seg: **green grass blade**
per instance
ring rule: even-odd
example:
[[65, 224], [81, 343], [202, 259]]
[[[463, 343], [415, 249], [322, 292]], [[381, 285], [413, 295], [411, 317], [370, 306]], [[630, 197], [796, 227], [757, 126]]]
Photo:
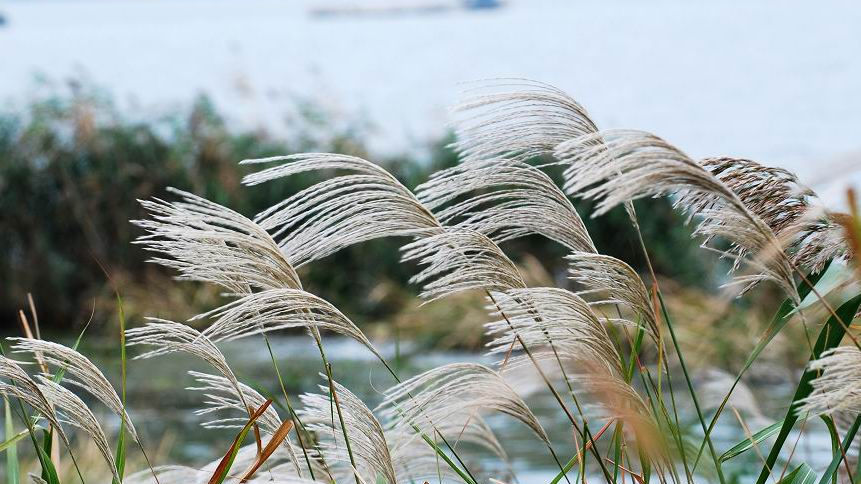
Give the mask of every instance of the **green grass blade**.
[[[756, 484], [765, 484], [768, 477], [792, 428], [798, 419], [796, 412], [799, 401], [807, 397], [812, 390], [811, 382], [817, 376], [816, 372], [806, 370], [802, 376], [789, 407], [776, 441], [768, 456]], [[838, 346], [845, 333], [844, 325], [839, 321], [850, 322], [861, 305], [861, 293], [848, 301], [838, 308], [835, 315], [831, 316], [821, 330], [813, 349], [809, 362], [818, 359], [825, 350]]]
[[737, 456], [751, 449], [763, 441], [777, 433], [780, 429], [784, 421], [781, 420], [756, 432], [749, 438], [743, 440], [728, 450], [718, 458], [720, 462], [724, 462]]
[[[127, 360], [125, 336], [125, 320], [122, 299], [117, 291], [116, 296], [117, 300], [118, 316], [120, 328], [120, 344], [121, 366], [121, 401], [123, 409], [125, 410], [126, 404], [127, 373]], [[121, 418], [121, 423], [117, 440], [115, 455], [116, 467], [120, 480], [123, 478], [126, 461], [126, 441], [125, 437], [126, 429], [125, 420]], [[114, 484], [120, 484], [115, 477]]]
[[25, 429], [9, 437], [0, 444], [0, 452], [5, 452], [9, 449], [14, 446], [17, 448], [17, 442], [23, 439], [28, 436], [29, 430]]
[[[768, 345], [790, 320], [789, 315], [795, 310], [791, 299], [787, 298], [781, 305], [767, 328], [748, 357], [717, 409], [709, 424], [706, 435], [710, 435], [729, 399], [742, 377]], [[824, 275], [830, 266], [830, 260], [819, 273], [807, 275], [810, 285], [803, 281], [797, 286], [797, 292], [802, 300], [810, 293], [812, 289]], [[705, 441], [700, 447], [694, 463], [695, 470], [705, 445]]]
[[53, 468], [53, 474], [57, 474], [50, 457], [53, 441], [53, 428], [49, 429], [43, 429], [43, 438], [41, 447], [38, 447], [38, 451], [43, 455], [47, 457], [46, 462], [51, 465], [46, 465], [44, 461], [42, 464], [42, 479], [47, 481]]
[[49, 484], [59, 484], [59, 477], [55, 467], [49, 455], [40, 447], [36, 445], [36, 449], [40, 457], [40, 462], [42, 469], [42, 473], [41, 477]]
[[777, 484], [812, 484], [816, 482], [816, 477], [815, 473], [811, 467], [805, 463], [804, 463], [783, 477]]
[[698, 399], [689, 375], [686, 364], [675, 333], [673, 324], [671, 320], [660, 290], [658, 290], [657, 294], [664, 320], [670, 334], [672, 343], [677, 355], [685, 382], [689, 391], [700, 424], [704, 433], [704, 441], [708, 446], [720, 483], [725, 484], [725, 479], [712, 441], [708, 432]]
[[[843, 460], [844, 452], [847, 452], [861, 424], [861, 415], [859, 415], [848, 430], [844, 437], [841, 447], [835, 449], [834, 456], [828, 467], [820, 479], [819, 484], [825, 484], [834, 477], [836, 477], [835, 473]], [[830, 421], [829, 427], [833, 429], [833, 421], [829, 418], [828, 422]], [[856, 478], [858, 476], [852, 476]]]
[[225, 456], [223, 457], [210, 480], [208, 484], [222, 484], [229, 472], [237, 455], [242, 443], [258, 418], [262, 415], [272, 402], [271, 400], [266, 400], [251, 416], [248, 421], [236, 437]]
[[[74, 344], [70, 349], [77, 350], [81, 342], [84, 335], [88, 328], [91, 320], [86, 323], [84, 327], [79, 334]], [[56, 372], [52, 379], [55, 383], [59, 384], [64, 376], [66, 369], [64, 366]]]
[[19, 466], [16, 442], [27, 435], [27, 431], [17, 434], [17, 439], [12, 420], [11, 408], [8, 399], [4, 398], [5, 441], [0, 445], [5, 446], [6, 454], [6, 479], [9, 484], [18, 484], [19, 480]]

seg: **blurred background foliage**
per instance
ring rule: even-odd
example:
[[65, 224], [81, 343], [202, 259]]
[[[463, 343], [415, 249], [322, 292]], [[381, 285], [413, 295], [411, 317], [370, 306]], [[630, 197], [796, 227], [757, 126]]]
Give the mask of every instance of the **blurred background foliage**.
[[[147, 254], [131, 242], [142, 232], [128, 221], [145, 216], [136, 200], [154, 197], [172, 198], [164, 189], [169, 186], [187, 190], [250, 216], [327, 175], [311, 173], [256, 187], [242, 187], [241, 178], [249, 169], [237, 165], [241, 159], [309, 151], [339, 152], [361, 156], [381, 164], [412, 189], [435, 171], [456, 164], [458, 158], [447, 146], [452, 137], [431, 143], [424, 152], [380, 157], [366, 151], [361, 140], [365, 126], [360, 122], [344, 123], [308, 105], [297, 104], [298, 117], [285, 135], [232, 128], [206, 96], [200, 96], [189, 106], [148, 118], [118, 106], [110, 95], [90, 85], [74, 82], [32, 99], [24, 109], [7, 107], [0, 114], [0, 259], [0, 311], [5, 332], [17, 332], [16, 312], [27, 304], [27, 292], [33, 294], [42, 328], [64, 331], [79, 327], [94, 316], [93, 331], [114, 332], [115, 288], [123, 297], [127, 318], [134, 319], [146, 315], [182, 319], [218, 304], [218, 291], [197, 284], [172, 282], [167, 271], [146, 262]], [[356, 245], [315, 263], [301, 273], [308, 289], [332, 301], [360, 324], [392, 320], [410, 332], [424, 327], [428, 338], [448, 336], [452, 345], [476, 343], [452, 336], [452, 328], [474, 317], [474, 301], [452, 301], [430, 311], [417, 311], [416, 288], [407, 282], [417, 268], [399, 263], [398, 240], [386, 239]], [[715, 258], [698, 249], [682, 219], [665, 200], [644, 200], [637, 205], [642, 230], [658, 273], [688, 286], [711, 289], [718, 281]], [[592, 220], [588, 201], [575, 202], [601, 252], [625, 259], [641, 272], [646, 269], [633, 231], [622, 209]], [[539, 236], [508, 242], [505, 247], [515, 260], [551, 283], [566, 285], [564, 250]]]

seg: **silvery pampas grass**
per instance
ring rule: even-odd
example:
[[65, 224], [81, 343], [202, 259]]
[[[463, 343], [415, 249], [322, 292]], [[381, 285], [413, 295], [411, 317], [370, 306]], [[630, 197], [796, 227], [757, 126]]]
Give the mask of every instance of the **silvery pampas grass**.
[[566, 192], [597, 201], [595, 215], [603, 214], [618, 205], [641, 198], [675, 194], [679, 206], [693, 217], [700, 218], [694, 233], [709, 240], [719, 237], [733, 243], [732, 249], [721, 254], [752, 266], [752, 272], [735, 278], [744, 291], [761, 281], [770, 280], [782, 288], [789, 297], [798, 299], [793, 277], [793, 268], [773, 230], [715, 175], [674, 146], [653, 134], [632, 130], [612, 130], [589, 135], [560, 144], [554, 154], [568, 166], [565, 173]]
[[301, 287], [298, 276], [293, 268], [284, 257], [273, 239], [264, 229], [245, 217], [227, 208], [183, 191], [171, 190], [175, 194], [180, 196], [183, 201], [170, 203], [161, 200], [141, 201], [142, 206], [150, 213], [151, 219], [133, 222], [148, 232], [136, 241], [150, 251], [165, 255], [150, 260], [178, 271], [181, 279], [202, 281], [217, 284], [233, 292], [240, 293], [255, 289], [266, 289], [286, 287], [297, 288]]
[[311, 330], [328, 330], [354, 339], [378, 356], [378, 352], [360, 329], [348, 318], [328, 302], [310, 293], [295, 289], [272, 289], [254, 293], [231, 302], [210, 312], [197, 316], [193, 320], [212, 318], [214, 322], [201, 333], [214, 342], [230, 341], [267, 332], [295, 328], [305, 328]]
[[821, 372], [821, 376], [812, 382], [813, 390], [809, 396], [803, 400], [803, 405], [799, 408], [799, 412], [810, 412], [815, 415], [828, 414], [846, 411], [857, 415], [861, 410], [861, 355], [861, 350], [854, 346], [845, 346], [832, 349], [824, 353], [821, 358], [810, 363], [809, 370]]
[[455, 363], [429, 370], [387, 390], [384, 401], [380, 407], [381, 412], [396, 423], [397, 428], [415, 426], [427, 433], [433, 433], [434, 422], [444, 422], [452, 418], [460, 418], [473, 412], [494, 411], [509, 415], [524, 424], [543, 442], [549, 443], [549, 438], [541, 425], [526, 403], [505, 381], [497, 371], [483, 365], [472, 363]]
[[576, 252], [567, 257], [570, 263], [570, 278], [575, 281], [583, 288], [577, 294], [589, 299], [591, 305], [597, 306], [610, 305], [620, 305], [632, 312], [632, 316], [624, 317], [620, 312], [617, 317], [609, 316], [609, 320], [620, 320], [634, 326], [641, 326], [647, 329], [653, 338], [657, 339], [659, 330], [653, 302], [644, 284], [637, 273], [625, 262], [613, 257], [594, 253]]
[[479, 289], [488, 290], [502, 290], [527, 287], [516, 266], [490, 238], [474, 230], [451, 228], [444, 231], [420, 238], [402, 248], [402, 260], [407, 261], [415, 261], [424, 266], [421, 271], [412, 278], [411, 282], [423, 285], [422, 298], [432, 301], [463, 291]]
[[291, 263], [297, 267], [328, 255], [350, 245], [375, 238], [402, 235], [411, 235], [414, 231], [438, 227], [436, 220], [397, 179], [380, 167], [363, 159], [344, 155], [318, 153], [242, 161], [247, 164], [283, 162], [279, 165], [245, 176], [244, 183], [251, 186], [310, 170], [343, 169], [354, 173], [333, 178], [315, 185], [275, 205], [257, 216], [256, 220], [264, 230], [271, 230]]
[[[621, 359], [605, 328], [584, 300], [570, 291], [556, 288], [525, 288], [493, 293], [492, 307], [498, 320], [485, 325], [488, 335], [495, 337], [488, 345], [491, 354], [504, 359], [510, 354], [512, 347], [518, 348], [518, 337], [527, 346], [534, 349], [531, 353], [537, 358], [555, 359], [560, 358], [573, 362], [584, 361], [605, 366], [610, 371], [621, 374]], [[523, 355], [509, 360], [509, 365], [530, 364], [529, 358]]]
[[[438, 172], [427, 182], [417, 187], [417, 196], [427, 207], [433, 210], [440, 221], [447, 224], [455, 223], [457, 227], [474, 230], [487, 235], [497, 243], [532, 234], [540, 234], [565, 246], [573, 251], [597, 251], [579, 215], [571, 202], [546, 173], [523, 162], [493, 159], [463, 165]], [[469, 194], [473, 195], [449, 206], [443, 205]]]
[[16, 343], [12, 348], [17, 352], [27, 352], [38, 356], [43, 362], [64, 372], [63, 381], [89, 393], [105, 405], [114, 413], [124, 421], [126, 428], [132, 437], [137, 440], [137, 432], [121, 401], [114, 388], [101, 371], [86, 357], [74, 349], [52, 342], [41, 340], [21, 338], [12, 338]]
[[116, 463], [106, 436], [96, 417], [86, 404], [76, 395], [67, 389], [45, 377], [40, 375], [38, 386], [45, 398], [62, 414], [60, 421], [80, 429], [89, 436], [104, 458], [107, 465], [116, 480], [120, 480], [116, 467]]
[[467, 93], [466, 99], [454, 108], [457, 118], [455, 147], [465, 162], [482, 161], [502, 156], [523, 160], [550, 153], [561, 143], [598, 130], [584, 108], [564, 92], [548, 84], [524, 79], [497, 79], [483, 82], [473, 86]]
[[[672, 320], [656, 276], [647, 284], [627, 262], [601, 253], [568, 195], [593, 200], [597, 217], [622, 204], [641, 238], [634, 200], [667, 195], [696, 225], [692, 234], [704, 237], [704, 245], [733, 261], [732, 273], [742, 293], [765, 281], [772, 282], [788, 296], [760, 344], [768, 344], [809, 290], [805, 284], [830, 261], [853, 258], [843, 225], [852, 217], [822, 209], [814, 194], [789, 172], [740, 158], [712, 157], [697, 161], [655, 134], [632, 130], [600, 131], [581, 105], [555, 87], [528, 80], [500, 79], [482, 83], [455, 109], [461, 165], [438, 172], [412, 192], [381, 166], [354, 156], [323, 153], [298, 154], [243, 161], [257, 170], [242, 180], [251, 187], [313, 170], [334, 175], [299, 191], [251, 218], [187, 192], [171, 190], [177, 201], [155, 199], [140, 202], [149, 218], [133, 222], [146, 232], [136, 242], [156, 255], [151, 261], [176, 271], [179, 279], [204, 282], [225, 289], [221, 305], [187, 321], [204, 327], [155, 318], [125, 332], [127, 347], [148, 346], [138, 359], [184, 352], [208, 362], [216, 374], [192, 372], [204, 427], [223, 431], [234, 440], [220, 460], [193, 466], [155, 466], [122, 479], [123, 454], [114, 452], [96, 414], [62, 383], [89, 393], [121, 419], [132, 438], [141, 442], [120, 395], [97, 367], [75, 349], [33, 338], [14, 340], [14, 351], [32, 356], [49, 375], [30, 376], [25, 364], [0, 355], [0, 394], [18, 401], [26, 424], [46, 422], [69, 448], [65, 426], [92, 440], [116, 481], [131, 483], [220, 483], [225, 482], [398, 484], [416, 482], [518, 482], [505, 439], [498, 439], [493, 426], [500, 414], [524, 426], [556, 463], [551, 481], [678, 484], [708, 481], [732, 482], [724, 473], [726, 462], [759, 447], [772, 444], [757, 484], [777, 470], [778, 456], [799, 412], [831, 418], [861, 411], [861, 352], [854, 346], [838, 346], [861, 302], [858, 296], [829, 311], [831, 318], [812, 352], [808, 375], [817, 376], [808, 387], [803, 379], [780, 429], [754, 429], [776, 436], [773, 444], [764, 437], [745, 443], [750, 430], [742, 420], [738, 445], [718, 450], [705, 419], [717, 422], [724, 407], [753, 399], [737, 379], [726, 389], [690, 376], [673, 326], [688, 322]], [[412, 280], [427, 304], [469, 290], [487, 298], [487, 365], [473, 361], [453, 362], [402, 378], [354, 320], [325, 299], [304, 289], [297, 270], [349, 246], [382, 237], [402, 237], [401, 261], [420, 266]], [[373, 410], [347, 387], [336, 382], [323, 331], [354, 339], [381, 363], [393, 381]], [[324, 383], [317, 393], [302, 394], [295, 411], [268, 338], [273, 332], [299, 330], [310, 332], [319, 352]], [[516, 262], [505, 251], [509, 240], [540, 234], [566, 248], [572, 287], [529, 287]], [[265, 340], [289, 415], [282, 419], [268, 394], [240, 382], [220, 347], [229, 341], [257, 336]], [[555, 436], [530, 406], [538, 391], [553, 397], [564, 417], [564, 440]], [[789, 472], [790, 454], [780, 482], [804, 482], [814, 471], [805, 464]], [[820, 482], [830, 481], [845, 457], [836, 447]], [[838, 426], [850, 446], [861, 420]], [[553, 165], [565, 169], [562, 188], [543, 170]], [[693, 425], [682, 417], [693, 407], [697, 417]], [[475, 455], [495, 465], [476, 467]], [[675, 352], [666, 351], [665, 336], [671, 338]], [[764, 346], [754, 351], [745, 369], [758, 357]], [[648, 262], [647, 241], [639, 240]], [[562, 461], [553, 448], [565, 449]]]
[[[355, 473], [365, 482], [373, 482], [379, 474], [388, 482], [397, 482], [388, 444], [382, 426], [368, 407], [355, 395], [337, 382], [333, 382], [331, 386], [320, 386], [320, 390], [330, 395], [314, 394], [305, 394], [300, 397], [305, 407], [301, 413], [310, 430], [315, 431], [324, 441], [322, 450], [328, 463], [339, 463], [348, 478]], [[337, 398], [342, 422], [331, 412]]]

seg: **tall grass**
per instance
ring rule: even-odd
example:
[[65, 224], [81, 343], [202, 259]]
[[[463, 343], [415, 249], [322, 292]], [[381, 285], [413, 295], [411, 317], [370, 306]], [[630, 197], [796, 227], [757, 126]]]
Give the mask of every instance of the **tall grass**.
[[[0, 359], [0, 392], [20, 402], [22, 423], [48, 425], [68, 445], [67, 429], [82, 433], [96, 443], [114, 480], [125, 482], [357, 482], [517, 482], [504, 441], [497, 438], [486, 417], [498, 413], [525, 427], [558, 468], [551, 483], [593, 481], [647, 483], [733, 482], [740, 478], [759, 482], [854, 482], [859, 405], [861, 354], [852, 324], [861, 303], [861, 295], [848, 298], [816, 286], [824, 267], [852, 261], [858, 220], [824, 210], [791, 173], [738, 158], [693, 159], [667, 141], [645, 131], [601, 131], [580, 104], [553, 87], [532, 81], [504, 80], [483, 84], [458, 109], [460, 124], [456, 145], [462, 164], [437, 172], [413, 191], [379, 165], [354, 156], [313, 152], [242, 161], [257, 170], [243, 178], [245, 186], [275, 184], [313, 171], [320, 179], [251, 218], [188, 192], [171, 190], [172, 201], [142, 200], [150, 218], [134, 222], [147, 232], [136, 241], [153, 254], [152, 261], [176, 270], [180, 279], [206, 282], [224, 290], [225, 304], [191, 319], [208, 323], [201, 332], [182, 322], [152, 318], [144, 325], [127, 329], [120, 348], [146, 346], [145, 359], [183, 351], [210, 365], [213, 374], [194, 372], [209, 427], [230, 429], [223, 459], [201, 467], [155, 466], [123, 478], [124, 435], [141, 442], [125, 407], [125, 376], [120, 397], [99, 369], [74, 349], [32, 337], [13, 340], [13, 352], [29, 354], [59, 379], [31, 375], [15, 359]], [[468, 362], [449, 363], [412, 376], [401, 375], [352, 319], [327, 300], [305, 290], [300, 269], [356, 244], [384, 237], [401, 241], [402, 260], [420, 267], [411, 279], [428, 303], [471, 291], [485, 295], [489, 321], [485, 326], [491, 365]], [[693, 235], [703, 239], [703, 247], [733, 262], [726, 290], [741, 298], [757, 285], [769, 284], [781, 291], [786, 299], [725, 393], [710, 403], [678, 340], [686, 321], [673, 317], [651, 263], [650, 242], [642, 233], [635, 200], [666, 196], [694, 224]], [[320, 353], [319, 392], [300, 395], [297, 409], [281, 383], [288, 415], [283, 420], [271, 400], [240, 381], [219, 345], [239, 338], [260, 338], [280, 380], [280, 369], [267, 334], [296, 327], [305, 330]], [[809, 342], [809, 361], [781, 422], [752, 429], [731, 403], [745, 373], [787, 324], [820, 333]], [[354, 339], [370, 352], [393, 380], [380, 405], [371, 409], [340, 382], [323, 337], [330, 332]], [[650, 272], [645, 279], [626, 262], [600, 251], [570, 197], [591, 200], [596, 217], [623, 206]], [[574, 289], [532, 286], [500, 243], [537, 234], [562, 246]], [[823, 418], [833, 440], [832, 460], [824, 470], [798, 460], [794, 451], [812, 415]], [[94, 415], [71, 390], [87, 392], [122, 420], [117, 459]], [[552, 438], [526, 398], [537, 391], [549, 395], [568, 426], [565, 438]], [[723, 447], [712, 438], [715, 425], [729, 406], [741, 423], [736, 445]], [[753, 472], [727, 474], [726, 462], [752, 455]], [[565, 177], [560, 187], [546, 172], [561, 169]], [[43, 469], [51, 468], [51, 457], [41, 451]], [[17, 438], [7, 419], [7, 440]], [[851, 276], [843, 286], [858, 289]]]

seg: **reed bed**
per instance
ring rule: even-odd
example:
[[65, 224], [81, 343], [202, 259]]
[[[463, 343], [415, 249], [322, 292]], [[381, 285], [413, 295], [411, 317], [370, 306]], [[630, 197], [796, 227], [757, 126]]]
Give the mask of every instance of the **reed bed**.
[[[19, 482], [17, 447], [29, 440], [39, 459], [32, 482], [58, 483], [57, 463], [61, 453], [77, 464], [73, 480], [88, 482], [92, 469], [78, 467], [69, 434], [93, 441], [113, 482], [139, 483], [310, 482], [400, 483], [419, 482], [518, 483], [506, 447], [486, 419], [497, 413], [526, 428], [557, 468], [551, 483], [599, 481], [619, 483], [780, 482], [856, 482], [861, 476], [855, 439], [861, 420], [861, 351], [853, 325], [861, 300], [851, 266], [858, 243], [859, 216], [829, 212], [791, 173], [743, 159], [717, 157], [695, 160], [665, 140], [640, 130], [600, 130], [580, 104], [555, 87], [534, 81], [508, 79], [477, 83], [456, 108], [458, 166], [438, 172], [412, 192], [376, 163], [349, 155], [308, 153], [241, 161], [257, 169], [242, 181], [251, 188], [314, 171], [330, 176], [249, 217], [190, 193], [172, 189], [166, 198], [140, 201], [149, 217], [132, 222], [145, 232], [136, 242], [153, 254], [152, 262], [174, 269], [178, 278], [220, 286], [225, 304], [183, 322], [153, 318], [122, 333], [123, 374], [119, 392], [78, 349], [43, 340], [36, 333], [9, 340], [0, 359], [0, 391], [5, 398], [7, 482]], [[639, 233], [636, 199], [667, 196], [688, 219], [704, 248], [733, 262], [724, 290], [739, 299], [757, 285], [770, 284], [786, 298], [737, 374], [723, 376], [722, 385], [706, 385], [687, 363], [676, 334], [686, 321], [673, 318], [655, 273], [640, 274], [624, 261], [601, 253], [571, 201], [573, 197], [593, 200], [597, 217], [621, 205]], [[354, 244], [384, 237], [402, 240], [402, 260], [420, 267], [412, 278], [427, 303], [471, 291], [485, 296], [487, 351], [494, 363], [453, 362], [416, 375], [402, 375], [355, 323], [330, 302], [305, 290], [298, 270]], [[125, 347], [145, 347], [135, 358], [155, 358], [182, 351], [207, 363], [212, 372], [192, 372], [207, 427], [225, 429], [224, 458], [194, 467], [152, 463], [126, 406]], [[774, 338], [790, 324], [805, 327], [809, 360], [783, 418], [760, 428], [748, 426], [737, 410], [749, 394], [742, 378]], [[373, 409], [338, 381], [338, 369], [327, 356], [326, 339], [333, 332], [363, 345], [392, 380]], [[566, 249], [571, 287], [532, 287], [500, 244], [532, 234], [546, 237]], [[287, 393], [273, 350], [268, 335], [289, 329], [303, 329], [319, 353], [319, 391], [300, 395]], [[259, 338], [281, 386], [266, 396], [239, 380], [219, 345], [242, 338]], [[832, 459], [825, 469], [798, 460], [794, 450], [814, 416], [825, 423], [832, 438]], [[537, 391], [551, 396], [568, 427], [565, 439], [552, 438], [526, 400]], [[743, 427], [736, 446], [723, 448], [712, 439], [718, 421], [731, 408]], [[121, 420], [120, 432], [111, 440], [78, 393], [84, 393]], [[755, 470], [727, 475], [728, 461], [746, 456]], [[849, 273], [837, 287], [817, 285], [824, 271]], [[144, 456], [145, 467], [129, 475], [124, 466], [129, 452]], [[558, 186], [544, 169], [564, 170], [564, 182]], [[640, 249], [648, 262], [650, 241], [640, 237]], [[696, 416], [693, 428], [679, 415], [685, 412]]]

